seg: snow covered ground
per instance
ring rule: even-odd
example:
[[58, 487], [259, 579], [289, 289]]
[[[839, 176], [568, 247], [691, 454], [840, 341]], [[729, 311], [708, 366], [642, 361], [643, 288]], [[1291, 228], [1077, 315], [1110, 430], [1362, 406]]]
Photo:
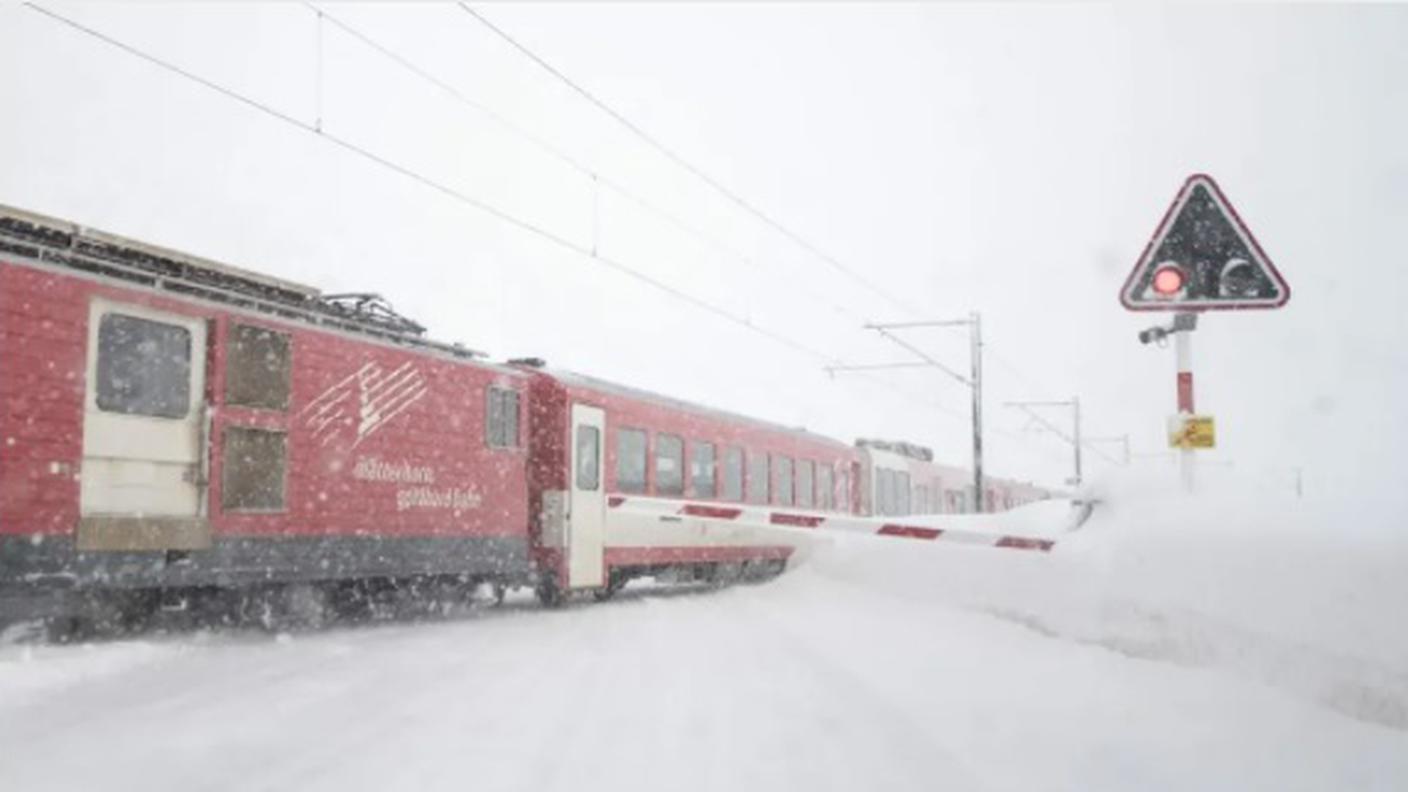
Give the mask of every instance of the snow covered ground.
[[1134, 481], [1107, 490], [1092, 520], [1048, 554], [845, 534], [822, 536], [796, 569], [773, 583], [714, 591], [625, 590], [618, 601], [543, 611], [524, 600], [458, 620], [342, 629], [289, 637], [246, 632], [160, 636], [81, 646], [0, 645], [0, 787], [11, 789], [936, 790], [1403, 790], [1408, 786], [1408, 542], [1390, 517], [1226, 493], [1190, 501]]

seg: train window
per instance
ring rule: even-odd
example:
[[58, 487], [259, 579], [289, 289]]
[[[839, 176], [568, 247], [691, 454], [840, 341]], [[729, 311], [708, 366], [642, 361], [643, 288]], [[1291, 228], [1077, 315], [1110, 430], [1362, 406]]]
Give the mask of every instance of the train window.
[[849, 513], [851, 510], [851, 478], [848, 469], [843, 466], [837, 470], [837, 506], [839, 510]]
[[809, 460], [798, 460], [797, 465], [797, 495], [796, 500], [798, 506], [810, 508], [813, 504], [814, 486], [814, 463]]
[[816, 472], [817, 476], [818, 506], [823, 509], [830, 510], [835, 507], [835, 494], [833, 486], [832, 469], [830, 465], [824, 463], [817, 466]]
[[227, 426], [223, 433], [223, 467], [221, 479], [221, 507], [228, 511], [282, 511], [285, 507], [286, 436], [284, 432], [233, 426]]
[[168, 418], [184, 418], [190, 410], [191, 334], [185, 327], [115, 313], [102, 315], [99, 326], [96, 375], [96, 402], [99, 410], [124, 414]]
[[600, 479], [600, 436], [598, 427], [578, 424], [576, 442], [576, 489], [595, 492], [599, 487]]
[[712, 443], [696, 441], [693, 445], [691, 467], [691, 484], [694, 496], [704, 498], [713, 498], [716, 494], [715, 447]]
[[769, 472], [767, 455], [760, 452], [750, 452], [747, 461], [747, 502], [751, 504], [766, 504], [768, 500], [768, 494]]
[[723, 480], [723, 499], [737, 502], [743, 500], [743, 450], [737, 447], [731, 447], [726, 450], [724, 461]]
[[896, 513], [900, 515], [907, 515], [912, 513], [911, 506], [911, 482], [910, 475], [906, 472], [897, 472], [895, 478], [895, 491], [896, 495], [895, 504], [897, 509]]
[[915, 514], [924, 514], [929, 513], [928, 492], [926, 487], [922, 486], [917, 486], [914, 490], [914, 498], [913, 509]]
[[514, 390], [490, 386], [487, 391], [486, 441], [490, 447], [510, 448], [519, 446], [519, 393]]
[[226, 402], [231, 405], [274, 410], [286, 410], [289, 404], [291, 363], [289, 334], [254, 326], [232, 323], [229, 327], [226, 351]]
[[684, 469], [683, 441], [679, 436], [661, 434], [657, 435], [655, 452], [656, 472], [655, 486], [657, 495], [682, 495], [684, 490]]
[[876, 492], [878, 503], [877, 514], [886, 516], [895, 514], [895, 480], [893, 471], [885, 468], [877, 468], [877, 481]]
[[774, 491], [774, 503], [787, 506], [793, 505], [794, 497], [793, 460], [789, 457], [778, 455], [773, 458], [774, 473], [776, 480]]
[[640, 429], [622, 429], [618, 430], [617, 467], [617, 488], [624, 492], [644, 493], [646, 489], [646, 433]]

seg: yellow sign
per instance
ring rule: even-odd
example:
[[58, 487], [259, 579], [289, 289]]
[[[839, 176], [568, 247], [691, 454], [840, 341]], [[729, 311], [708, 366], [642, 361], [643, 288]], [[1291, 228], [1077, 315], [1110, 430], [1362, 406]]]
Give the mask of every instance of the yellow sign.
[[1169, 423], [1169, 444], [1171, 448], [1188, 449], [1210, 449], [1215, 447], [1215, 428], [1213, 416], [1180, 415], [1172, 418]]

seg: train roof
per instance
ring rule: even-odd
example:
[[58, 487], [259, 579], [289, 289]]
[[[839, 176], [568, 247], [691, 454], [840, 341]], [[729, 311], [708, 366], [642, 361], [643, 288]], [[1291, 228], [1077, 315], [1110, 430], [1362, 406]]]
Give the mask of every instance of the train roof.
[[0, 250], [59, 267], [99, 275], [321, 326], [367, 335], [403, 345], [436, 350], [464, 358], [487, 358], [487, 354], [458, 344], [435, 341], [425, 337], [425, 327], [395, 312], [385, 300], [373, 293], [326, 294], [310, 286], [111, 234], [66, 221], [0, 204]]
[[800, 435], [816, 442], [831, 444], [839, 450], [853, 450], [849, 445], [834, 438], [813, 432], [801, 427], [789, 426], [684, 400], [563, 369], [549, 368], [544, 366], [539, 369], [547, 376], [568, 386], [581, 387], [650, 403], [703, 416], [746, 424], [758, 428], [791, 435]]

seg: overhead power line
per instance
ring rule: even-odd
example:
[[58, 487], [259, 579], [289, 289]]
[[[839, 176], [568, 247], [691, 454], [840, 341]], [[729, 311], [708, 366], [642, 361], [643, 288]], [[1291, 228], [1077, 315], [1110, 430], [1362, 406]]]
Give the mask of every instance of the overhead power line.
[[[311, 124], [256, 99], [206, 78], [123, 41], [35, 3], [26, 1], [25, 7], [129, 55], [287, 125], [308, 133], [360, 158], [420, 184], [518, 229], [629, 277], [711, 314], [763, 336], [795, 352], [828, 364], [841, 365], [842, 361], [786, 336], [755, 324], [749, 319], [670, 285], [615, 259], [600, 253], [410, 168], [328, 131], [320, 118]], [[887, 388], [911, 400], [916, 398], [887, 381], [862, 374], [863, 378]], [[924, 401], [927, 406], [934, 407], [957, 420], [966, 420], [960, 414], [936, 403]], [[1031, 441], [1014, 433], [998, 430], [1000, 434], [1027, 442]], [[346, 30], [323, 11], [324, 19]]]
[[702, 310], [757, 333], [793, 350], [827, 363], [836, 363], [840, 361], [781, 334], [756, 325], [749, 319], [672, 286], [611, 257], [601, 255], [569, 239], [373, 152], [352, 142], [285, 113], [257, 100], [180, 67], [136, 47], [32, 2], [26, 2], [25, 6], [86, 35], [281, 122], [313, 135], [377, 165], [399, 174], [514, 227], [618, 272]]
[[[622, 126], [639, 139], [687, 172], [699, 179], [726, 199], [831, 267], [893, 305], [917, 317], [921, 313], [911, 304], [894, 296], [783, 224], [694, 164], [597, 96], [465, 2], [458, 2], [461, 9], [516, 50]], [[1003, 356], [988, 343], [989, 353], [998, 364], [1028, 383], [1044, 390], [1037, 381]]]
[[[741, 263], [750, 264], [755, 260], [734, 246], [642, 196], [625, 185], [540, 135], [469, 96], [450, 82], [416, 63], [408, 57], [319, 6], [306, 2], [305, 6], [327, 22], [416, 77], [433, 86], [458, 103], [469, 108], [590, 180], [594, 187], [603, 187], [678, 229]], [[832, 310], [860, 318], [857, 314], [843, 305], [812, 290], [803, 282], [793, 287]]]
[[888, 302], [912, 314], [920, 313], [913, 305], [892, 295], [813, 243], [792, 230], [689, 161], [582, 86], [464, 2], [459, 2], [459, 7], [518, 51], [679, 167], [699, 179], [730, 202], [837, 271]]

